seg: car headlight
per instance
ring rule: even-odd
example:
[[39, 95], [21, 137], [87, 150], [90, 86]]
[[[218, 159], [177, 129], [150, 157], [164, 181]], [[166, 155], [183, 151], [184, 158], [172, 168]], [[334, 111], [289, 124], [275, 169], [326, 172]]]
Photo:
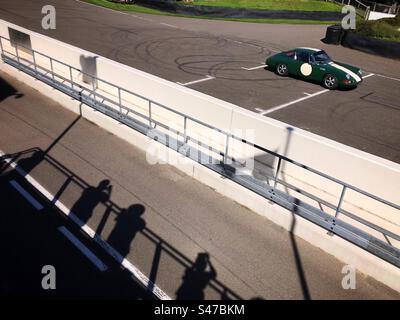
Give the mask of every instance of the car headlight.
[[350, 80], [351, 78], [352, 77], [348, 74], [346, 74], [346, 79]]
[[358, 74], [361, 76], [363, 73], [361, 69], [358, 71]]

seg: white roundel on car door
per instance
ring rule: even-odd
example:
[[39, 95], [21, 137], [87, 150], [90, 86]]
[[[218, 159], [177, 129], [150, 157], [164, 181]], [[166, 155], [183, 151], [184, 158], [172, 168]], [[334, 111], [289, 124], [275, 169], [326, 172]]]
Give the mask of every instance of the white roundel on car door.
[[312, 67], [309, 63], [305, 63], [301, 65], [300, 70], [301, 74], [305, 76], [309, 76], [312, 72]]

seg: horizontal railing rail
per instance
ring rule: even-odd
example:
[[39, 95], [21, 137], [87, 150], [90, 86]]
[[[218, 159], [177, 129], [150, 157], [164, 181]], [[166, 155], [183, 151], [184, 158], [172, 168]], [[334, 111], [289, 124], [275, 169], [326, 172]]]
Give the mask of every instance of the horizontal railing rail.
[[[177, 137], [167, 136], [167, 141], [158, 141], [170, 147], [174, 144], [176, 151], [180, 151], [182, 146], [187, 146], [190, 141], [212, 152], [221, 159], [213, 159], [212, 163], [202, 164], [226, 176], [265, 197], [296, 211], [297, 213], [340, 236], [370, 251], [370, 236], [364, 231], [353, 228], [350, 224], [342, 223], [343, 230], [339, 229], [338, 223], [340, 213], [382, 234], [385, 238], [389, 237], [400, 241], [400, 236], [352, 213], [342, 208], [347, 192], [352, 191], [396, 210], [400, 210], [400, 205], [384, 199], [343, 181], [268, 149], [235, 135], [228, 131], [213, 126], [142, 95], [119, 86], [40, 52], [11, 42], [8, 38], [0, 36], [1, 58], [7, 63], [35, 77], [69, 95], [146, 135], [155, 130], [155, 137], [162, 136], [163, 132], [157, 131], [161, 127]], [[239, 162], [235, 157], [229, 155], [229, 145], [231, 139], [245, 144], [254, 148], [259, 152], [271, 155], [277, 159], [277, 164], [274, 174], [265, 177], [272, 180], [272, 185], [265, 184], [250, 176], [237, 176], [230, 164]], [[334, 183], [341, 188], [339, 201], [333, 204], [286, 182], [284, 179], [279, 178], [284, 164], [290, 164]], [[190, 135], [187, 131], [188, 120], [224, 136], [225, 142], [223, 148], [218, 149], [201, 141]], [[335, 212], [334, 216], [328, 216], [319, 208], [315, 208], [292, 197], [289, 202], [288, 195], [276, 189], [279, 184], [314, 201], [319, 205], [323, 204]], [[390, 241], [384, 242], [378, 239], [374, 238], [384, 252], [372, 252], [375, 254], [400, 267], [400, 250], [392, 246]], [[156, 119], [151, 115], [155, 108], [160, 108], [181, 117], [182, 122], [181, 129], [172, 127]], [[126, 93], [147, 102], [147, 115], [124, 105], [122, 97]], [[114, 99], [105, 96], [99, 88], [100, 83], [106, 84], [118, 92]], [[93, 80], [89, 88], [73, 79], [74, 72]], [[68, 68], [69, 78], [55, 72], [54, 67], [55, 63]], [[37, 63], [39, 57], [47, 59], [50, 70]], [[20, 55], [20, 50], [30, 53], [32, 61]], [[15, 48], [15, 53], [6, 50], [5, 43], [9, 43], [10, 47]], [[139, 117], [141, 121], [130, 116], [132, 115]], [[330, 221], [329, 226], [325, 223], [327, 219]], [[360, 238], [361, 234], [363, 238], [362, 244]], [[351, 228], [351, 234], [347, 233]], [[171, 143], [176, 139], [175, 144]], [[315, 220], [316, 215], [320, 216]], [[389, 257], [386, 255], [391, 252]]]

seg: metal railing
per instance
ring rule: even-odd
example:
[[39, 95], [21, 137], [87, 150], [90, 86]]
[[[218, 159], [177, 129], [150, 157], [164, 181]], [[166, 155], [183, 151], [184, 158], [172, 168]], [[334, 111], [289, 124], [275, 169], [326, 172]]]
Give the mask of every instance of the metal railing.
[[[0, 36], [1, 59], [8, 64], [17, 68], [70, 96], [142, 133], [152, 137], [159, 142], [179, 152], [192, 159], [266, 198], [271, 200], [300, 216], [361, 247], [400, 268], [400, 250], [393, 246], [389, 238], [400, 241], [400, 236], [361, 217], [342, 208], [346, 195], [349, 190], [397, 210], [400, 210], [400, 205], [388, 201], [305, 165], [276, 152], [264, 148], [224, 130], [217, 128], [148, 98], [90, 74], [40, 52], [24, 47], [23, 50], [30, 53], [31, 60], [19, 55], [20, 44], [11, 44], [15, 49], [15, 53], [5, 50], [4, 42], [11, 43], [9, 39]], [[273, 175], [265, 174], [267, 181], [271, 180], [273, 184], [266, 183], [249, 175], [237, 175], [230, 163], [235, 163], [236, 159], [228, 154], [230, 140], [246, 144], [263, 153], [277, 158], [277, 165]], [[280, 176], [282, 168], [285, 163], [293, 165], [305, 171], [316, 175], [340, 186], [341, 190], [339, 201], [333, 204], [287, 182]], [[221, 151], [189, 135], [187, 131], [188, 120], [223, 135], [225, 140], [225, 144]], [[155, 119], [151, 114], [155, 107], [170, 111], [181, 118], [183, 130], [171, 127]], [[148, 102], [148, 115], [124, 106], [122, 94], [129, 94]], [[341, 219], [341, 214], [382, 235], [388, 241], [383, 241], [363, 230]], [[203, 157], [193, 156], [203, 153], [198, 149], [188, 152], [195, 147], [189, 145], [190, 141], [218, 156], [205, 164], [198, 159], [210, 158], [210, 154]], [[278, 184], [318, 203], [318, 207], [310, 205], [289, 194], [278, 189]], [[115, 89], [118, 94], [115, 100], [105, 97], [98, 88], [99, 83], [105, 84]], [[93, 79], [91, 89], [73, 79], [73, 71]], [[56, 73], [53, 67], [55, 62], [69, 69], [69, 77]], [[50, 69], [45, 68], [37, 63], [39, 57], [48, 59]], [[329, 214], [322, 210], [323, 205], [335, 211], [334, 215]], [[172, 134], [163, 139], [158, 138], [166, 135], [157, 128], [165, 129]], [[134, 116], [138, 117], [142, 120], [136, 120]]]
[[352, 5], [358, 9], [362, 10], [364, 12], [361, 14], [358, 12], [359, 16], [360, 15], [366, 20], [368, 20], [371, 11], [385, 13], [389, 14], [398, 15], [400, 11], [400, 4], [386, 5], [387, 4], [378, 3], [374, 1], [364, 0], [362, 2], [358, 0], [328, 0], [342, 5]]
[[357, 14], [361, 16], [366, 20], [368, 20], [371, 9], [371, 7], [358, 0], [327, 0], [329, 1], [337, 3], [343, 5], [352, 5], [356, 8], [358, 9], [357, 12]]
[[371, 9], [371, 11], [374, 11], [384, 13], [397, 15], [399, 12], [400, 8], [400, 4], [395, 5], [388, 5], [380, 3], [373, 1], [364, 0], [365, 4], [369, 6]]

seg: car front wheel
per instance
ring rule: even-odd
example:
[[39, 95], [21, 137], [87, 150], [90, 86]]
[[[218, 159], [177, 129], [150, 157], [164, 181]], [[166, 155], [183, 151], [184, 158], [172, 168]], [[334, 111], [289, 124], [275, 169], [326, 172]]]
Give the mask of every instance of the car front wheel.
[[287, 76], [289, 73], [288, 68], [286, 64], [278, 64], [276, 68], [276, 71], [278, 75], [283, 76]]
[[334, 90], [337, 89], [338, 85], [338, 81], [337, 77], [331, 74], [326, 74], [323, 80], [323, 83], [324, 87], [330, 90]]

